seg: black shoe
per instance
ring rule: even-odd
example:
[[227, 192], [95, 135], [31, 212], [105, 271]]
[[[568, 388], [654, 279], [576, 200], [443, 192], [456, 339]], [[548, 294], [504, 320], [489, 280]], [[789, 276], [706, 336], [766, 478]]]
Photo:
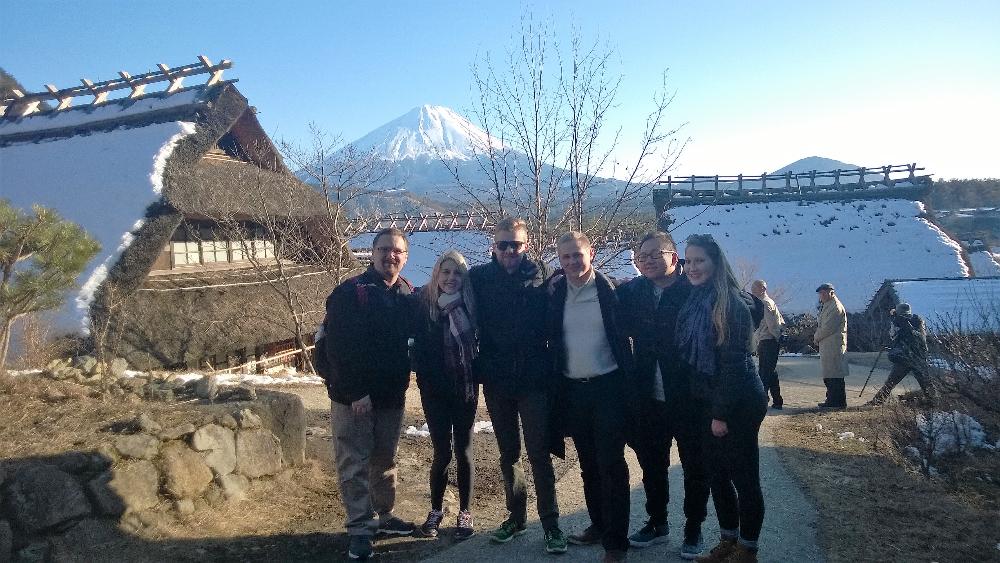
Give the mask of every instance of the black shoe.
[[774, 402], [771, 406], [772, 409], [778, 410], [782, 410], [783, 408], [783, 402]]
[[457, 526], [453, 535], [453, 538], [457, 541], [461, 541], [472, 537], [475, 533], [473, 516], [469, 510], [461, 510], [457, 517]]
[[440, 525], [443, 518], [443, 511], [437, 510], [431, 510], [428, 515], [424, 523], [420, 527], [421, 534], [425, 537], [438, 537]]
[[591, 545], [600, 543], [604, 531], [597, 529], [593, 524], [581, 532], [576, 534], [572, 534], [568, 536], [568, 542], [575, 545]]
[[648, 521], [645, 526], [633, 534], [629, 537], [630, 545], [634, 547], [640, 548], [668, 541], [669, 527], [668, 522], [657, 526]]
[[355, 560], [366, 560], [370, 558], [373, 551], [372, 540], [371, 536], [365, 535], [355, 535], [350, 537], [348, 555], [349, 558]]
[[380, 522], [376, 533], [389, 535], [408, 536], [412, 534], [415, 531], [416, 527], [413, 523], [404, 521], [397, 517], [393, 516], [386, 520]]
[[846, 409], [846, 405], [831, 404], [827, 402], [817, 403], [818, 408], [822, 408], [836, 410], [842, 410]]

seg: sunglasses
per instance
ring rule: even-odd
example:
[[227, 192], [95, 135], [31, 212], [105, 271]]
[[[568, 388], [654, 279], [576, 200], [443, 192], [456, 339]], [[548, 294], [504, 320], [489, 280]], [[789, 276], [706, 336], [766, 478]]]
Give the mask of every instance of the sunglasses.
[[520, 251], [524, 246], [526, 242], [520, 241], [497, 241], [495, 245], [497, 249], [502, 252], [512, 249], [515, 251]]

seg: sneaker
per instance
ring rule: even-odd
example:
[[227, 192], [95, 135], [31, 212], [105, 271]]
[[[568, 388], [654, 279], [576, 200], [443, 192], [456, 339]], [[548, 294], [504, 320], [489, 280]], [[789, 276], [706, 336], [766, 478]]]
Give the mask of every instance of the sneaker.
[[641, 529], [629, 537], [630, 546], [641, 548], [668, 541], [669, 528], [669, 524], [655, 525], [648, 521]]
[[721, 563], [726, 560], [734, 551], [736, 547], [736, 538], [721, 539], [716, 546], [712, 548], [708, 554], [697, 556], [694, 560], [699, 563]]
[[348, 555], [349, 558], [355, 560], [366, 560], [370, 558], [373, 552], [372, 539], [370, 535], [352, 535], [350, 537]]
[[582, 532], [577, 534], [572, 534], [568, 536], [568, 542], [575, 545], [591, 545], [601, 543], [603, 532], [592, 525], [591, 525]]
[[525, 524], [521, 523], [516, 523], [512, 518], [508, 518], [490, 535], [490, 540], [495, 543], [507, 543], [515, 537], [522, 535], [527, 532]]
[[698, 533], [696, 537], [692, 538], [685, 538], [680, 550], [680, 556], [685, 559], [692, 560], [699, 556], [704, 550], [704, 543], [702, 534]]
[[558, 554], [566, 553], [568, 549], [568, 545], [566, 536], [557, 526], [549, 530], [544, 533], [545, 550], [547, 553]]
[[389, 535], [407, 536], [412, 534], [415, 531], [416, 527], [413, 523], [404, 521], [397, 517], [393, 516], [386, 520], [380, 520], [377, 533]]
[[606, 550], [602, 560], [604, 563], [621, 563], [627, 561], [627, 554], [625, 551], [617, 550], [611, 550], [607, 551]]
[[439, 529], [444, 515], [443, 511], [437, 510], [431, 510], [428, 514], [425, 522], [421, 525], [420, 530], [423, 536], [435, 538], [438, 537]]
[[458, 515], [457, 520], [457, 526], [453, 536], [456, 541], [461, 541], [470, 538], [475, 534], [474, 527], [474, 520], [470, 510], [461, 510]]

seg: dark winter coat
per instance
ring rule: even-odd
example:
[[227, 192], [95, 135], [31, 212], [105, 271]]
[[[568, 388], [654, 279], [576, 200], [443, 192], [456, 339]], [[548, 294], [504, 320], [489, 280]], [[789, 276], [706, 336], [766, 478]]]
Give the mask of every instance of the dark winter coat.
[[536, 263], [525, 257], [519, 270], [510, 275], [494, 258], [489, 263], [471, 268], [469, 274], [477, 306], [477, 317], [480, 339], [479, 355], [474, 363], [474, 373], [487, 391], [493, 388], [510, 395], [518, 395], [549, 389], [550, 362], [546, 342], [545, 330], [547, 295], [545, 284], [553, 270], [545, 263]]
[[887, 355], [892, 362], [900, 364], [923, 371], [926, 366], [928, 349], [926, 339], [926, 330], [924, 321], [920, 316], [912, 314], [908, 315], [893, 315], [892, 320], [895, 331]]
[[412, 329], [414, 303], [409, 297], [413, 287], [402, 277], [391, 287], [386, 286], [380, 274], [370, 267], [364, 273], [344, 282], [332, 291], [326, 302], [325, 336], [322, 341], [326, 356], [324, 377], [331, 400], [346, 405], [369, 395], [375, 408], [403, 408], [410, 371], [407, 342]]
[[633, 340], [635, 363], [635, 377], [638, 397], [646, 399], [652, 398], [658, 361], [661, 370], [665, 397], [668, 402], [679, 401], [683, 404], [690, 395], [690, 381], [691, 368], [679, 355], [674, 339], [677, 316], [691, 290], [691, 284], [681, 272], [676, 282], [664, 289], [659, 301], [654, 300], [654, 283], [647, 278], [640, 276], [619, 287], [617, 291], [621, 304], [621, 324], [624, 331]]
[[709, 402], [711, 418], [726, 422], [734, 409], [742, 405], [757, 403], [766, 404], [766, 395], [751, 356], [751, 337], [754, 331], [754, 326], [749, 304], [744, 294], [735, 293], [731, 295], [727, 313], [728, 331], [726, 343], [716, 347], [716, 369], [714, 374], [691, 373], [691, 395]]
[[446, 370], [444, 342], [449, 327], [447, 315], [440, 315], [432, 320], [424, 299], [414, 294], [414, 309], [412, 363], [413, 370], [416, 374], [417, 383], [422, 395], [433, 395], [441, 397], [450, 396], [461, 397], [462, 393], [454, 377]]

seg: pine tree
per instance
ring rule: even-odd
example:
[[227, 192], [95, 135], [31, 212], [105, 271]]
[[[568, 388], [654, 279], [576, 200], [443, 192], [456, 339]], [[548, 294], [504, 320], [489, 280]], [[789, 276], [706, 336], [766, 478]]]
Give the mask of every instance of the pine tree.
[[30, 313], [57, 308], [64, 302], [78, 275], [99, 250], [99, 244], [77, 225], [60, 217], [54, 210], [34, 205], [30, 214], [15, 208], [6, 200], [0, 198], [0, 267], [2, 274], [0, 281], [0, 375], [4, 372], [13, 323], [19, 318]]

